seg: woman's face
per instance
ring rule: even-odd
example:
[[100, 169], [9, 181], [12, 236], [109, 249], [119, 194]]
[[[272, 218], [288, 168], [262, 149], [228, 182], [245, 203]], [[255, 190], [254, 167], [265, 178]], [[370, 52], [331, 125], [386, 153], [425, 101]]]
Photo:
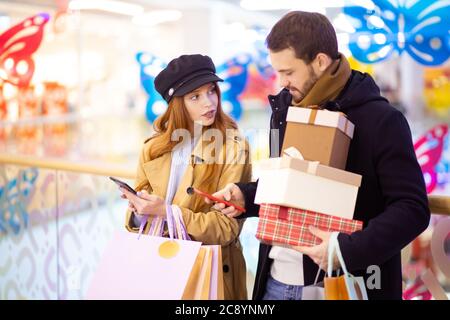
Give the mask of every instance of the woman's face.
[[215, 119], [218, 103], [218, 96], [215, 89], [216, 83], [208, 83], [198, 88], [183, 96], [184, 103], [190, 116], [192, 121], [195, 122], [200, 123], [204, 126], [208, 126], [213, 124]]

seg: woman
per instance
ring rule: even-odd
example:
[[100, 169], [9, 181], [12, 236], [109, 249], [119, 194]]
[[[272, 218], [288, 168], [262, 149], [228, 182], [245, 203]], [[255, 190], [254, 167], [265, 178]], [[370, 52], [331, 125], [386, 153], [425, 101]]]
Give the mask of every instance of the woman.
[[[251, 177], [248, 144], [239, 134], [236, 123], [222, 111], [220, 97], [220, 92], [217, 82], [222, 80], [215, 73], [215, 66], [209, 57], [201, 55], [184, 55], [171, 61], [168, 65], [155, 79], [155, 88], [168, 103], [168, 110], [154, 122], [155, 135], [145, 142], [141, 152], [137, 172], [136, 189], [141, 191], [138, 197], [121, 188], [124, 197], [128, 198], [130, 209], [127, 214], [127, 229], [134, 232], [138, 230], [141, 217], [148, 215], [153, 218], [166, 216], [166, 204], [178, 205], [181, 210], [184, 223], [191, 239], [212, 245], [221, 245], [224, 280], [224, 299], [246, 299], [246, 266], [239, 240], [239, 236], [243, 222], [228, 217], [212, 209], [201, 196], [187, 194], [186, 189], [191, 186], [211, 194], [231, 183], [240, 181], [247, 182]], [[147, 233], [150, 227], [150, 220], [143, 231]]]

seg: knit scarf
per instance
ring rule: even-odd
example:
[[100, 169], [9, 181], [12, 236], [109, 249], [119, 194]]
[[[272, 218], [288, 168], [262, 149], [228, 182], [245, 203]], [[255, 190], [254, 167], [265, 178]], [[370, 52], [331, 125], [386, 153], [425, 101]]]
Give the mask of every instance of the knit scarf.
[[320, 106], [336, 98], [342, 90], [347, 82], [351, 74], [351, 69], [348, 61], [343, 54], [340, 54], [340, 58], [336, 60], [326, 69], [325, 73], [321, 76], [308, 93], [300, 102], [296, 103], [292, 100], [292, 105], [302, 107], [313, 107]]

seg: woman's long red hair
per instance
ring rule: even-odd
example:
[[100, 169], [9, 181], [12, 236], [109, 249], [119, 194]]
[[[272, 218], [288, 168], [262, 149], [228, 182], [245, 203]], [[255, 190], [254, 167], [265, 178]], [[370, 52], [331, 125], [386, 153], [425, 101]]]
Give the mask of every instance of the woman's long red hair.
[[[192, 134], [193, 123], [185, 106], [183, 97], [173, 97], [168, 106], [167, 110], [160, 116], [156, 119], [153, 125], [156, 134], [152, 138], [152, 145], [149, 151], [149, 156], [150, 160], [156, 159], [166, 153], [171, 151], [180, 141], [172, 141], [171, 137], [173, 132], [178, 129], [185, 129], [191, 131]], [[238, 129], [234, 120], [223, 112], [221, 101], [221, 93], [217, 83], [214, 88], [218, 96], [218, 103], [214, 123], [207, 127], [203, 127], [203, 131], [210, 129], [217, 129], [222, 133], [222, 137], [226, 138], [226, 129]], [[204, 191], [211, 192], [216, 190], [207, 190], [212, 188], [209, 183], [217, 167], [217, 163], [205, 164], [207, 167], [204, 176], [197, 179], [202, 185]], [[143, 189], [147, 185], [137, 186], [137, 189]], [[224, 145], [226, 140], [224, 139]]]

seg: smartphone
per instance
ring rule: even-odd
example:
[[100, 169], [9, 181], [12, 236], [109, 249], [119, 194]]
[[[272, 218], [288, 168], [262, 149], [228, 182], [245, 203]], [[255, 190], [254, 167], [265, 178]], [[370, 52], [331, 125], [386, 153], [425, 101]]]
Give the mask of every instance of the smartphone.
[[126, 183], [118, 179], [113, 177], [109, 177], [111, 180], [115, 182], [118, 186], [122, 187], [132, 193], [136, 195], [137, 195], [137, 192], [131, 187]]
[[187, 193], [191, 195], [195, 193], [208, 198], [209, 199], [213, 201], [225, 204], [227, 206], [234, 206], [237, 211], [242, 212], [246, 212], [245, 208], [243, 208], [237, 205], [232, 203], [225, 200], [220, 199], [213, 196], [212, 195], [198, 189], [192, 187], [188, 187], [186, 191]]

